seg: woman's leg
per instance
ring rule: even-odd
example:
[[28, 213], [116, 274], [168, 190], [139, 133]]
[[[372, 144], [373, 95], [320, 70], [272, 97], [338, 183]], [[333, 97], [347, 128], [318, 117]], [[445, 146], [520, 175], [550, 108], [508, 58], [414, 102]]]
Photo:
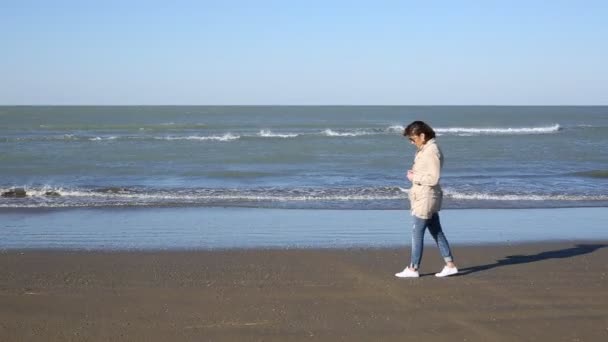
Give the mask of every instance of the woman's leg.
[[413, 216], [412, 240], [411, 249], [411, 259], [410, 268], [417, 270], [420, 265], [423, 252], [424, 244], [424, 236], [427, 224], [427, 220]]
[[436, 243], [445, 262], [451, 267], [453, 267], [453, 258], [449, 244], [442, 230], [442, 229], [438, 213], [434, 213], [429, 222], [428, 227], [431, 234]]

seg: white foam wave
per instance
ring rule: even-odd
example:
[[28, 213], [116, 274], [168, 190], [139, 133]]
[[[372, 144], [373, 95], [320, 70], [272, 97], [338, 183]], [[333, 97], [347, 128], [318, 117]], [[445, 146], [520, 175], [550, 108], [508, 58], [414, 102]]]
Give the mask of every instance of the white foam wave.
[[405, 127], [401, 125], [393, 125], [385, 129], [388, 131], [386, 132], [395, 133], [403, 133]]
[[231, 141], [235, 140], [240, 139], [240, 135], [234, 135], [230, 133], [225, 134], [220, 136], [179, 136], [155, 137], [155, 139], [160, 140], [171, 140], [169, 141], [178, 140], [188, 140], [211, 141]]
[[118, 138], [115, 136], [111, 136], [109, 137], [98, 137], [88, 139], [91, 141], [104, 141], [115, 140]]
[[59, 195], [63, 197], [88, 197], [95, 196], [102, 197], [104, 196], [103, 192], [98, 194], [93, 192], [82, 190], [78, 190], [66, 189], [62, 187], [55, 187], [46, 185], [48, 186], [39, 187], [17, 186], [9, 188], [4, 188], [0, 189], [0, 194], [14, 189], [23, 189], [26, 193], [27, 197], [42, 198], [44, 197], [48, 199], [49, 193], [54, 193]]
[[142, 200], [140, 201], [161, 200], [188, 201], [226, 200], [233, 201], [335, 201], [362, 200], [374, 200], [405, 199], [406, 195], [401, 188], [355, 189], [326, 189], [322, 190], [310, 189], [280, 190], [266, 189], [250, 190], [228, 189], [203, 189], [192, 191], [182, 191], [168, 192], [164, 191], [154, 192], [138, 192], [126, 190], [109, 192], [46, 186], [38, 188], [24, 186], [0, 189], [0, 193], [16, 188], [23, 188], [29, 198], [50, 198], [48, 192], [57, 193], [62, 198], [84, 198]]
[[[159, 205], [173, 203], [194, 204], [256, 202], [325, 202], [374, 201], [395, 200], [406, 201], [408, 190], [399, 187], [357, 188], [315, 189], [304, 188], [292, 189], [217, 189], [159, 190], [145, 191], [134, 189], [114, 189], [117, 191], [109, 191], [46, 186], [42, 187], [24, 187], [28, 197], [15, 202], [16, 199], [0, 199], [0, 207], [32, 207], [85, 206], [106, 206]], [[508, 202], [545, 201], [549, 202], [608, 201], [608, 195], [548, 194], [508, 194], [477, 192], [462, 192], [446, 189], [445, 196], [448, 201], [501, 201]], [[0, 189], [0, 193], [16, 188]]]
[[[285, 132], [277, 133], [267, 129], [263, 129], [256, 133], [251, 133], [240, 135], [229, 132], [221, 134], [206, 136], [195, 135], [185, 136], [155, 136], [157, 137], [124, 135], [112, 136], [81, 136], [69, 133], [65, 134], [49, 136], [32, 136], [26, 137], [6, 138], [6, 141], [99, 141], [122, 140], [133, 140], [150, 139], [172, 141], [187, 140], [210, 141], [218, 141], [225, 142], [237, 140], [242, 137], [267, 138], [293, 138], [301, 136], [306, 136], [347, 137], [355, 137], [377, 135], [388, 135], [401, 134], [405, 127], [400, 125], [392, 125], [385, 128], [332, 129], [328, 128], [320, 132], [297, 133], [291, 132]], [[528, 127], [489, 127], [485, 128], [475, 127], [441, 127], [434, 129], [438, 135], [474, 136], [483, 135], [514, 135], [537, 134], [550, 134], [559, 132], [562, 128], [558, 123], [550, 126]], [[173, 123], [167, 123], [164, 125], [170, 125]], [[147, 130], [145, 127], [140, 129]]]
[[[527, 127], [439, 127], [434, 130], [438, 135], [442, 135], [446, 134], [463, 136], [484, 135], [499, 135], [522, 134], [546, 134], [555, 133], [562, 129], [559, 124], [549, 125], [551, 126]], [[344, 136], [350, 136], [374, 134], [384, 134], [403, 133], [406, 127], [402, 125], [395, 124], [390, 126], [383, 130], [375, 131], [358, 130], [354, 133], [350, 132], [344, 133], [339, 133], [329, 130], [324, 131], [327, 135]]]
[[591, 195], [579, 195], [557, 194], [498, 194], [474, 192], [466, 193], [450, 192], [446, 190], [446, 197], [449, 198], [459, 200], [469, 200], [492, 201], [604, 201], [608, 200], [608, 196], [600, 195], [595, 196]]
[[498, 135], [502, 134], [506, 135], [513, 134], [545, 134], [554, 133], [558, 132], [561, 128], [559, 124], [555, 124], [550, 126], [536, 127], [527, 127], [513, 128], [509, 127], [505, 128], [484, 128], [462, 127], [440, 128], [435, 128], [436, 133], [453, 134], [466, 134], [473, 135], [494, 134]]
[[262, 137], [277, 138], [293, 138], [299, 136], [299, 134], [294, 133], [280, 134], [271, 132], [273, 131], [267, 130], [262, 130], [257, 134]]
[[353, 137], [367, 135], [373, 134], [372, 133], [360, 130], [355, 131], [341, 132], [337, 132], [330, 129], [327, 129], [322, 132], [323, 135], [331, 137]]
[[[23, 141], [27, 142], [44, 141], [71, 141], [75, 142], [86, 141], [96, 141], [113, 140], [120, 139], [116, 136], [101, 137], [99, 136], [95, 137], [87, 136], [81, 136], [73, 134], [63, 134], [65, 135], [41, 136], [27, 137], [7, 138], [8, 141]], [[132, 139], [132, 137], [120, 137], [122, 139]]]

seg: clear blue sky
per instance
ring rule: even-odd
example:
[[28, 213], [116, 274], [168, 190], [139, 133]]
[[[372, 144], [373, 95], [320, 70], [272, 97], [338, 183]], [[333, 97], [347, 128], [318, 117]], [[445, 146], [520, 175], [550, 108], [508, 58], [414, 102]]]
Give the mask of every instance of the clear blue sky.
[[493, 105], [608, 105], [608, 1], [294, 1], [86, 1], [54, 1], [0, 0], [0, 104], [190, 104], [259, 105], [263, 104], [444, 105], [488, 104]]

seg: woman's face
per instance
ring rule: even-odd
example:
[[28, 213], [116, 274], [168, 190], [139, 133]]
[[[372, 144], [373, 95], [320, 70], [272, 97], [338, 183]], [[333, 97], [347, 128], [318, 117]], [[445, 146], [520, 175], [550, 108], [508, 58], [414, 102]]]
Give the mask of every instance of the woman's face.
[[411, 143], [415, 145], [417, 148], [421, 148], [424, 145], [425, 141], [425, 135], [426, 134], [422, 133], [419, 135], [415, 135], [415, 134], [408, 137]]

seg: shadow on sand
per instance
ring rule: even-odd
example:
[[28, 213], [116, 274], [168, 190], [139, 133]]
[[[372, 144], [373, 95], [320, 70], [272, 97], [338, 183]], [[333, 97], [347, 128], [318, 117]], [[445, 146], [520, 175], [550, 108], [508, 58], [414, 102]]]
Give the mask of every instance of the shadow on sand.
[[508, 256], [495, 262], [495, 263], [469, 267], [460, 269], [458, 275], [460, 276], [504, 266], [522, 264], [534, 262], [551, 259], [558, 259], [567, 258], [590, 253], [602, 248], [608, 247], [606, 244], [579, 244], [573, 247], [557, 250], [543, 252], [531, 255], [516, 255]]

